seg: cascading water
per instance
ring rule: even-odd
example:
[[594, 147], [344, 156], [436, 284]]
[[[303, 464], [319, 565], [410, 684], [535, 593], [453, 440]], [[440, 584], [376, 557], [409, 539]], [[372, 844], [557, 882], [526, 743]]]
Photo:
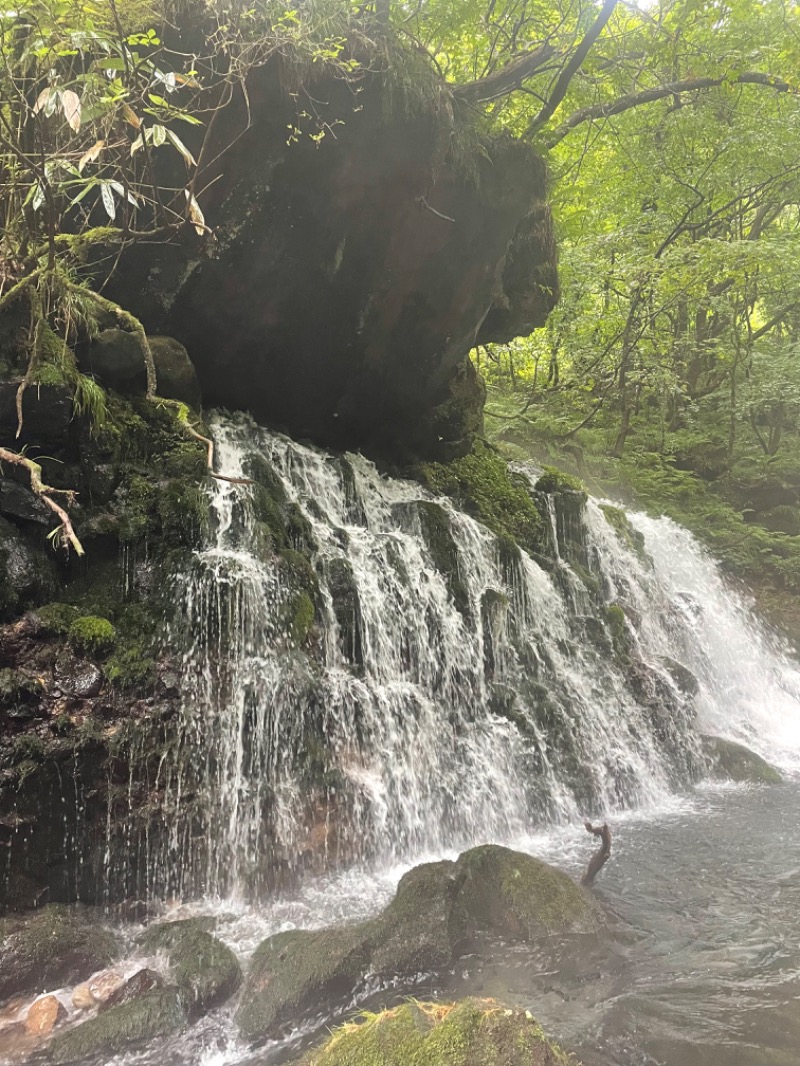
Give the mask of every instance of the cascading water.
[[[152, 884], [171, 894], [252, 894], [277, 881], [288, 865], [366, 860], [383, 866], [488, 840], [515, 840], [544, 822], [569, 822], [586, 813], [656, 805], [699, 773], [701, 766], [690, 698], [675, 678], [671, 659], [694, 665], [680, 644], [692, 643], [691, 621], [678, 600], [667, 612], [669, 625], [654, 618], [674, 593], [616, 533], [591, 501], [584, 515], [578, 494], [541, 498], [554, 514], [553, 559], [540, 561], [513, 552], [473, 519], [410, 482], [386, 479], [361, 456], [337, 458], [265, 431], [244, 418], [217, 418], [214, 428], [220, 465], [230, 474], [267, 476], [296, 513], [298, 534], [310, 549], [314, 575], [297, 551], [272, 552], [259, 509], [259, 488], [214, 483], [211, 535], [178, 588], [183, 632], [190, 636], [184, 663], [185, 704], [176, 751], [163, 767], [168, 835], [151, 862]], [[296, 617], [313, 581], [318, 627], [305, 647], [298, 647]]]

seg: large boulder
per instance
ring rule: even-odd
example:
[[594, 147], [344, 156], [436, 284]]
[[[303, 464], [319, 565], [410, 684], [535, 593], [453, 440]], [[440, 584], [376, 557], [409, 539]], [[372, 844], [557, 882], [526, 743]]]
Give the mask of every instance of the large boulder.
[[225, 1002], [237, 990], [242, 978], [240, 965], [234, 953], [206, 929], [204, 920], [191, 919], [157, 925], [147, 930], [138, 942], [146, 952], [166, 951], [171, 979], [181, 992], [189, 1015], [199, 1015]]
[[90, 921], [81, 909], [73, 909], [60, 905], [51, 905], [29, 915], [3, 918], [0, 923], [0, 1001], [12, 995], [29, 992], [40, 993], [78, 980], [109, 965], [119, 953], [115, 936], [96, 921]]
[[[489, 137], [476, 130], [433, 71], [413, 76], [431, 80], [429, 102], [421, 91], [408, 99], [389, 74], [362, 72], [355, 97], [352, 86], [317, 63], [310, 69], [305, 87], [321, 106], [320, 119], [336, 135], [286, 137], [298, 124], [296, 92], [286, 91], [286, 66], [277, 60], [251, 72], [245, 101], [237, 98], [214, 125], [204, 157], [220, 160], [207, 169], [201, 206], [213, 237], [188, 230], [179, 241], [130, 249], [105, 290], [141, 318], [149, 332], [175, 335], [192, 353], [206, 404], [251, 410], [256, 417], [331, 446], [378, 451], [393, 457], [464, 455], [482, 424], [483, 388], [468, 358], [475, 344], [508, 339], [542, 325], [558, 297], [555, 250], [544, 163], [533, 148], [508, 136]], [[375, 55], [361, 57], [374, 69], [381, 61]]]
[[775, 768], [760, 756], [742, 744], [716, 736], [704, 735], [701, 739], [704, 752], [709, 761], [713, 775], [734, 781], [765, 784], [777, 784], [782, 782], [782, 776]]
[[345, 1026], [335, 1032], [323, 1046], [310, 1052], [302, 1061], [302, 1066], [432, 1066], [567, 1066], [568, 1057], [546, 1038], [541, 1028], [528, 1012], [507, 1010], [493, 1001], [467, 1000], [455, 1005], [441, 1004], [409, 1003]]
[[[123, 394], [142, 395], [146, 392], [146, 373], [141, 346], [135, 335], [127, 331], [111, 328], [99, 333], [81, 359], [81, 368], [98, 378], [101, 383]], [[191, 408], [199, 409], [202, 401], [197, 374], [184, 346], [173, 338], [165, 336], [152, 336], [149, 341], [157, 376], [159, 396], [184, 402]]]
[[593, 898], [565, 874], [532, 857], [497, 846], [484, 846], [465, 853], [456, 863], [447, 861], [419, 866], [401, 878], [395, 898], [377, 918], [362, 923], [318, 931], [295, 930], [274, 935], [259, 946], [251, 962], [236, 1018], [243, 1038], [252, 1042], [279, 1034], [287, 1024], [295, 1024], [299, 1017], [351, 1001], [365, 977], [388, 979], [407, 977], [449, 966], [469, 937], [485, 933], [523, 940], [537, 940], [555, 934], [592, 932], [600, 927], [603, 914]]

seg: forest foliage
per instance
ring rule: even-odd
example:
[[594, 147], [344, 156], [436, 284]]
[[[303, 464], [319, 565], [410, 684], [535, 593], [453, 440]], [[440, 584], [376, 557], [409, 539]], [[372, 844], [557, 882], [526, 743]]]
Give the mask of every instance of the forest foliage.
[[[421, 95], [435, 85], [438, 103], [478, 129], [505, 130], [536, 145], [548, 160], [560, 247], [562, 299], [544, 330], [507, 346], [474, 353], [491, 389], [492, 429], [582, 467], [637, 487], [641, 498], [717, 535], [715, 546], [733, 562], [789, 588], [800, 588], [800, 417], [798, 224], [800, 220], [800, 96], [800, 12], [785, 0], [644, 0], [638, 5], [607, 0], [136, 0], [23, 0], [0, 8], [0, 312], [18, 304], [29, 317], [29, 354], [22, 389], [54, 362], [75, 387], [76, 401], [102, 415], [102, 398], [70, 361], [70, 349], [109, 315], [143, 337], [139, 324], [99, 295], [96, 247], [103, 247], [105, 271], [134, 240], [169, 240], [188, 228], [213, 241], [202, 211], [213, 133], [235, 95], [245, 95], [249, 71], [277, 55], [303, 75], [321, 63], [352, 82], [375, 70], [415, 83]], [[288, 136], [324, 140], [333, 131], [300, 113]], [[191, 42], [176, 32], [178, 22], [196, 29]], [[147, 393], [155, 398], [158, 386], [151, 365]]]

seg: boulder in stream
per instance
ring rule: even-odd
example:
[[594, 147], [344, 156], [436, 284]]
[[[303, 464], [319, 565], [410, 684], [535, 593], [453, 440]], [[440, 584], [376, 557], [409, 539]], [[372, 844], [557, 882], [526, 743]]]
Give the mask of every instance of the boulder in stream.
[[181, 1029], [187, 1020], [179, 991], [174, 985], [149, 992], [137, 999], [106, 1011], [55, 1037], [50, 1046], [50, 1058], [57, 1063], [84, 1062], [99, 1054], [116, 1054], [140, 1042], [171, 1035]]
[[170, 976], [182, 994], [188, 1013], [197, 1016], [225, 1002], [238, 988], [242, 975], [238, 960], [232, 951], [209, 932], [207, 920], [201, 918], [166, 923], [149, 928], [138, 941], [147, 952], [165, 951], [168, 957]]
[[95, 921], [90, 922], [81, 910], [54, 904], [27, 915], [0, 919], [0, 999], [26, 992], [41, 992], [69, 983], [109, 965], [117, 955], [117, 943], [114, 935]]
[[565, 1053], [547, 1039], [541, 1028], [528, 1012], [509, 1010], [492, 1001], [466, 1000], [454, 1005], [410, 1002], [338, 1029], [321, 1048], [315, 1049], [302, 1060], [302, 1066], [396, 1066], [423, 1063], [427, 1066], [567, 1066], [569, 1060]]
[[760, 756], [742, 744], [726, 739], [709, 735], [705, 735], [701, 738], [704, 752], [711, 763], [712, 776], [726, 778], [735, 782], [744, 782], [766, 784], [779, 784], [783, 780], [781, 774], [770, 764]]
[[364, 922], [320, 931], [294, 931], [279, 933], [262, 943], [253, 956], [236, 1019], [243, 1039], [255, 1041], [280, 1033], [283, 1026], [315, 1011], [352, 1000], [365, 978], [391, 979], [397, 976], [410, 977], [451, 965], [461, 945], [474, 935], [484, 933], [524, 940], [537, 940], [551, 935], [593, 932], [602, 925], [602, 911], [594, 899], [567, 875], [528, 855], [492, 844], [467, 851], [457, 862], [446, 861], [419, 866], [402, 877], [395, 897], [378, 917]]

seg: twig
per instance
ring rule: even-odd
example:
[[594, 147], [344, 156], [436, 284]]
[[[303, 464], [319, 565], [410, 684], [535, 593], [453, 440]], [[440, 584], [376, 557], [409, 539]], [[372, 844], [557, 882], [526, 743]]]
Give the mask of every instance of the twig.
[[455, 219], [438, 211], [430, 205], [424, 196], [417, 197], [417, 202], [432, 214], [443, 220], [455, 223]]
[[587, 887], [593, 885], [595, 878], [610, 857], [612, 839], [610, 830], [607, 824], [596, 827], [586, 820], [585, 827], [588, 833], [601, 838], [601, 845], [599, 849], [592, 857], [581, 883]]
[[0, 446], [0, 462], [8, 462], [15, 465], [24, 467], [29, 473], [31, 489], [58, 517], [61, 525], [61, 542], [66, 547], [71, 545], [78, 556], [83, 556], [85, 552], [83, 547], [73, 528], [69, 514], [52, 498], [50, 494], [66, 496], [70, 502], [74, 502], [76, 493], [72, 490], [66, 490], [53, 488], [45, 484], [42, 479], [42, 469], [39, 464], [23, 455], [11, 451]]

